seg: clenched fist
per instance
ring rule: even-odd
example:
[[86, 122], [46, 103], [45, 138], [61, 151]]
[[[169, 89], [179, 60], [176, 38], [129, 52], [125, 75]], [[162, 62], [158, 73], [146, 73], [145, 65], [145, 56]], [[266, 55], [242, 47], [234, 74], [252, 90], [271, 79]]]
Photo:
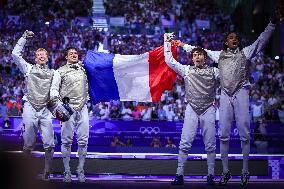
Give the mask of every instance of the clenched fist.
[[164, 42], [170, 42], [174, 37], [174, 33], [173, 32], [171, 33], [165, 33], [164, 36]]
[[22, 37], [26, 39], [28, 38], [32, 38], [34, 35], [35, 34], [31, 31], [27, 30], [23, 33]]

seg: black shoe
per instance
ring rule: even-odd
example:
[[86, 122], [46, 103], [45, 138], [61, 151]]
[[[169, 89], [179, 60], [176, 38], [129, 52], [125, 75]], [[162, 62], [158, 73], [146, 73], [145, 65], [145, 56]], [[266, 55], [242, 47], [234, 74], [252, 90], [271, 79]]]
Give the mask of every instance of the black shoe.
[[247, 186], [249, 181], [250, 176], [249, 173], [242, 173], [241, 178], [241, 186]]
[[210, 175], [207, 176], [207, 185], [214, 186], [215, 185], [214, 176], [210, 174]]
[[23, 156], [26, 158], [31, 158], [32, 157], [31, 150], [23, 150]]
[[171, 185], [184, 185], [184, 182], [183, 175], [176, 175], [174, 181], [171, 182]]
[[223, 173], [219, 182], [220, 187], [221, 186], [225, 186], [231, 177], [231, 175], [229, 171], [227, 173]]
[[44, 181], [49, 181], [50, 179], [50, 173], [48, 172], [44, 172], [42, 178]]

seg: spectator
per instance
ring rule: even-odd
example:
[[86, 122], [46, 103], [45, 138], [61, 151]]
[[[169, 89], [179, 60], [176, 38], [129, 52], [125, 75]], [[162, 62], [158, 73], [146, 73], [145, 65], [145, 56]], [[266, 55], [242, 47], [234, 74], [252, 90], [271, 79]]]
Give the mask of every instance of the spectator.
[[166, 113], [164, 109], [163, 110], [162, 106], [159, 106], [158, 113], [159, 120], [166, 120]]
[[108, 105], [104, 104], [103, 104], [101, 109], [100, 112], [100, 116], [102, 120], [110, 119], [109, 118], [109, 112]]
[[134, 146], [133, 145], [131, 141], [132, 140], [128, 138], [125, 144], [125, 146], [130, 147]]
[[132, 116], [132, 111], [129, 107], [128, 103], [125, 103], [125, 105], [122, 110], [121, 112], [121, 116], [123, 120], [132, 120], [133, 119]]
[[165, 147], [170, 148], [176, 148], [176, 146], [177, 145], [173, 144], [173, 142], [171, 138], [167, 138], [167, 143]]
[[158, 115], [156, 109], [156, 107], [152, 107], [151, 115], [151, 119], [157, 121], [158, 119]]
[[169, 121], [173, 121], [173, 120], [175, 116], [175, 114], [171, 107], [170, 106], [166, 115], [167, 117], [168, 122]]
[[141, 112], [143, 122], [144, 121], [150, 121], [151, 119], [152, 107], [148, 107]]
[[178, 108], [174, 108], [174, 116], [173, 120], [176, 121], [178, 121], [182, 119], [181, 115], [178, 110]]
[[275, 105], [278, 101], [274, 95], [271, 95], [269, 99], [268, 100], [268, 104], [271, 106]]
[[4, 119], [7, 117], [7, 107], [3, 101], [3, 99], [0, 99], [0, 116], [3, 120]]
[[111, 108], [110, 114], [110, 118], [113, 119], [117, 120], [118, 119], [120, 118], [120, 113], [118, 107], [119, 106], [113, 105]]
[[119, 140], [118, 136], [114, 136], [112, 141], [110, 145], [111, 147], [124, 146], [125, 146], [124, 143]]
[[17, 107], [17, 103], [15, 102], [13, 102], [13, 104], [11, 108], [9, 109], [8, 114], [10, 116], [20, 116], [21, 114], [21, 113]]
[[153, 137], [153, 139], [150, 145], [152, 147], [162, 147], [162, 145], [159, 138], [155, 137]]
[[256, 145], [257, 153], [260, 154], [267, 154], [268, 152], [268, 143], [269, 137], [268, 137], [266, 128], [267, 124], [262, 120], [258, 120], [256, 123], [256, 126], [254, 130], [254, 144]]
[[134, 120], [140, 120], [141, 118], [141, 113], [136, 106], [135, 108], [134, 106], [134, 111], [132, 112], [132, 116]]
[[92, 110], [94, 118], [96, 119], [100, 119], [101, 118], [100, 115], [101, 117], [100, 112], [101, 111], [99, 107], [99, 104], [95, 104], [97, 105], [94, 105]]
[[253, 122], [257, 122], [260, 118], [261, 119], [264, 113], [264, 108], [261, 100], [258, 100], [256, 103], [251, 105], [252, 110]]

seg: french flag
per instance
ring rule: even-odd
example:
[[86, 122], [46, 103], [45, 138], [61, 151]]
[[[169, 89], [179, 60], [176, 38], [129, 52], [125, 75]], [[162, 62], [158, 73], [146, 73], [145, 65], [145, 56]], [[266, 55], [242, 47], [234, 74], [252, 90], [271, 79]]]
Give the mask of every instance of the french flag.
[[[161, 46], [153, 50], [139, 55], [124, 55], [100, 52], [88, 51], [83, 62], [89, 82], [89, 94], [91, 99], [94, 103], [105, 102], [112, 100], [128, 101], [147, 102], [159, 102], [163, 91], [172, 89], [174, 83], [176, 79], [176, 73], [170, 68], [169, 68], [165, 62], [164, 53], [164, 47]], [[173, 43], [172, 48], [173, 55], [175, 59], [177, 55], [176, 48]]]

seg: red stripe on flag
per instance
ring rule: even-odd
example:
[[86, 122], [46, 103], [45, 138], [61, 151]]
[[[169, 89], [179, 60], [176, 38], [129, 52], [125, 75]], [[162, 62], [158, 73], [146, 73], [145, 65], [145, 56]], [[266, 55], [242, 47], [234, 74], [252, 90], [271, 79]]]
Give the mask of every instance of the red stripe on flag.
[[[159, 102], [161, 98], [162, 92], [166, 90], [171, 90], [176, 79], [176, 73], [166, 64], [164, 56], [164, 48], [165, 47], [161, 46], [149, 52], [149, 61], [148, 59], [149, 65], [149, 76], [150, 92], [152, 97], [152, 101], [155, 102]], [[176, 46], [172, 45], [172, 50], [173, 56], [176, 60], [177, 54]]]

